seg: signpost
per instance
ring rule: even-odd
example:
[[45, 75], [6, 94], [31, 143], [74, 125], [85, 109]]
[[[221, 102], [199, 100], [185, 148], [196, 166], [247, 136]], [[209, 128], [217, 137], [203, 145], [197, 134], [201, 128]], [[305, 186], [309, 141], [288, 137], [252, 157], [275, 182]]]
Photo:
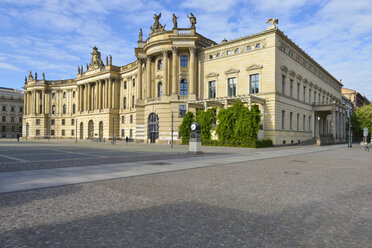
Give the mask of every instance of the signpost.
[[368, 133], [368, 129], [366, 126], [363, 130], [364, 142], [367, 142]]

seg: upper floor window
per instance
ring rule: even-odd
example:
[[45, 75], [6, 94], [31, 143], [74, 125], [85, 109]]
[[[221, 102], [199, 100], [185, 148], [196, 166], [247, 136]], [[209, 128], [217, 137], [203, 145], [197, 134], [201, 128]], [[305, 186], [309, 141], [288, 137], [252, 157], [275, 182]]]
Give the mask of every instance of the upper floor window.
[[185, 116], [186, 112], [187, 108], [186, 110], [186, 105], [179, 105], [179, 117], [181, 117], [181, 118]]
[[75, 123], [75, 119], [71, 119], [71, 125], [73, 126]]
[[135, 79], [133, 78], [132, 82], [132, 86], [135, 87]]
[[63, 114], [66, 114], [66, 105], [63, 105]]
[[133, 115], [130, 115], [130, 123], [133, 123]]
[[236, 79], [235, 77], [233, 78], [228, 78], [228, 96], [236, 96]]
[[260, 43], [257, 43], [255, 47], [256, 48], [260, 48]]
[[309, 104], [311, 101], [311, 89], [309, 89]]
[[247, 51], [250, 51], [252, 48], [249, 44], [247, 47]]
[[293, 112], [290, 112], [290, 129], [293, 129], [292, 123], [293, 119]]
[[126, 109], [126, 105], [127, 101], [126, 102], [126, 97], [124, 97], [123, 104], [123, 108]]
[[13, 124], [14, 120], [14, 116], [11, 116], [11, 121]]
[[76, 92], [74, 90], [73, 92], [73, 98], [77, 97], [76, 96]]
[[187, 67], [188, 65], [188, 56], [186, 55], [181, 55], [180, 58], [180, 63], [181, 67]]
[[158, 70], [162, 70], [162, 59], [159, 59], [157, 64], [157, 68]]
[[186, 79], [182, 79], [180, 85], [180, 95], [186, 96], [188, 93], [188, 88], [187, 81]]
[[2, 116], [2, 122], [6, 122], [6, 116]]
[[231, 51], [229, 49], [226, 53], [226, 55], [231, 55]]
[[300, 97], [300, 83], [297, 83], [297, 98], [299, 101]]
[[234, 52], [235, 54], [239, 53], [239, 48], [236, 48]]
[[52, 99], [56, 99], [56, 94], [54, 93], [52, 93]]
[[135, 96], [133, 94], [132, 99], [132, 108], [136, 107], [135, 106]]
[[63, 94], [63, 98], [66, 98], [67, 97], [67, 93], [65, 91]]
[[65, 125], [65, 119], [62, 119], [61, 123], [62, 121], [62, 125]]
[[306, 86], [304, 86], [303, 89], [303, 101], [307, 100], [306, 99]]
[[209, 87], [209, 98], [215, 98], [216, 96], [216, 81], [210, 81], [209, 83], [208, 81]]
[[216, 56], [216, 58], [220, 58], [220, 53], [217, 53]]
[[74, 115], [76, 112], [76, 106], [77, 105], [73, 104], [73, 108], [72, 111]]
[[213, 55], [209, 55], [209, 59], [213, 59]]
[[251, 85], [250, 93], [253, 94], [259, 93], [259, 74], [254, 74], [250, 75], [250, 87]]
[[122, 116], [121, 121], [122, 124], [126, 123], [125, 122], [125, 116]]
[[124, 90], [127, 89], [127, 81], [124, 81]]
[[162, 84], [160, 81], [158, 84], [158, 97], [162, 97]]
[[282, 110], [282, 129], [285, 129], [285, 112], [286, 111]]
[[56, 108], [54, 104], [52, 107], [52, 114], [55, 114], [56, 112]]
[[290, 96], [293, 97], [293, 81], [294, 80], [290, 79]]
[[282, 93], [284, 96], [285, 92], [285, 80], [286, 78], [283, 74], [282, 77]]
[[53, 118], [51, 121], [51, 125], [55, 125], [55, 120]]
[[2, 111], [6, 111], [6, 106], [2, 106]]
[[15, 110], [14, 106], [11, 107], [11, 112], [14, 112]]
[[42, 99], [42, 95], [43, 97], [42, 92], [40, 92], [39, 97], [39, 99]]

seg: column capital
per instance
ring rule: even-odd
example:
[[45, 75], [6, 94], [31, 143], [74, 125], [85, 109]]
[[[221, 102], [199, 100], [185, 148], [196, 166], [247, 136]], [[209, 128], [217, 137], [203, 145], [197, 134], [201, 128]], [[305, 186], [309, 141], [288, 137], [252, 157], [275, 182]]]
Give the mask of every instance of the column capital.
[[192, 53], [194, 53], [196, 51], [196, 47], [189, 47], [189, 51]]
[[168, 50], [162, 50], [163, 57], [166, 57], [168, 54]]
[[151, 62], [152, 56], [150, 55], [146, 55], [146, 58], [147, 62]]
[[178, 52], [178, 47], [176, 46], [172, 46], [172, 52]]

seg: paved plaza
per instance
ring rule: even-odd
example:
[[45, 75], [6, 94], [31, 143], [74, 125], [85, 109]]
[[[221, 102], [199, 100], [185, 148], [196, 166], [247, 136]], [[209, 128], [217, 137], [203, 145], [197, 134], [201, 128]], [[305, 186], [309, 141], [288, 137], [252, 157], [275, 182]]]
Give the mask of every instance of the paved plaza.
[[[176, 146], [172, 150], [168, 145], [110, 144], [77, 144], [66, 142], [39, 142], [0, 142], [0, 169], [0, 186], [4, 193], [0, 193], [0, 247], [372, 247], [372, 154], [355, 147], [349, 149], [343, 145], [319, 147], [311, 146], [298, 146], [263, 149], [205, 148], [205, 155], [188, 155], [186, 146]], [[100, 159], [105, 163], [99, 164], [90, 162]], [[43, 164], [43, 168], [37, 168], [35, 162]], [[104, 161], [112, 157], [112, 163]], [[74, 160], [82, 162], [70, 165]]]

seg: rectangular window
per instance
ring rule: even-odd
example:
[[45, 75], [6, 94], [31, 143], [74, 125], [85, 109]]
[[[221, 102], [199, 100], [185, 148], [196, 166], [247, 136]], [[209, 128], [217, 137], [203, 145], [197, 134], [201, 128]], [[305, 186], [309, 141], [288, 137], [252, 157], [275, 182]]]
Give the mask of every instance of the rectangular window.
[[72, 136], [76, 135], [74, 134], [74, 130], [71, 130], [71, 136]]
[[51, 121], [51, 125], [55, 125], [55, 120], [53, 118]]
[[132, 96], [132, 108], [136, 107], [135, 106], [135, 96]]
[[121, 123], [124, 124], [125, 122], [125, 116], [122, 116], [121, 119]]
[[36, 130], [36, 136], [40, 136], [40, 130]]
[[325, 102], [325, 96], [323, 94], [322, 101], [323, 105]]
[[65, 130], [62, 130], [62, 136], [65, 136]]
[[321, 94], [319, 92], [318, 97], [318, 101], [320, 105], [321, 102]]
[[311, 89], [309, 89], [309, 103], [311, 103]]
[[22, 117], [19, 117], [19, 121], [21, 124], [22, 120]]
[[259, 93], [259, 74], [254, 74], [250, 75], [250, 93], [253, 94]]
[[282, 114], [282, 129], [285, 129], [285, 112], [283, 109]]
[[126, 97], [124, 97], [123, 104], [124, 105], [123, 108], [126, 109]]
[[36, 119], [36, 125], [40, 125], [40, 119]]
[[130, 138], [132, 138], [133, 134], [133, 132], [131, 128], [130, 130]]
[[306, 99], [306, 88], [304, 85], [303, 90], [303, 100], [305, 103]]
[[124, 137], [125, 135], [125, 130], [123, 128], [121, 131], [121, 137]]
[[130, 123], [133, 123], [133, 115], [130, 115]]
[[55, 130], [51, 130], [51, 135], [54, 136], [55, 134]]
[[132, 86], [135, 87], [135, 79], [133, 79], [132, 82]]
[[6, 132], [6, 126], [2, 126], [2, 131], [3, 133]]
[[14, 106], [11, 107], [11, 112], [14, 112], [15, 110]]
[[297, 99], [300, 100], [300, 83], [297, 83]]
[[73, 126], [75, 123], [75, 119], [71, 119], [71, 125]]
[[316, 101], [316, 92], [314, 90], [314, 100], [313, 102], [315, 105]]
[[42, 108], [43, 110], [42, 105], [40, 105], [39, 108], [39, 112], [41, 115], [42, 112]]
[[6, 106], [3, 106], [2, 109], [2, 111], [6, 111]]
[[299, 121], [300, 117], [300, 114], [297, 114], [297, 130], [299, 130], [299, 123], [300, 119]]
[[293, 129], [292, 124], [293, 118], [293, 114], [294, 113], [290, 112], [290, 129]]
[[216, 98], [216, 81], [209, 81], [209, 98]]
[[11, 121], [13, 124], [14, 120], [14, 116], [11, 117]]
[[2, 116], [2, 122], [6, 122], [6, 116]]
[[180, 57], [180, 61], [181, 67], [187, 67], [188, 65], [188, 56], [184, 55], [181, 55]]
[[179, 117], [181, 117], [181, 118], [185, 116], [186, 112], [186, 105], [179, 105]]
[[306, 117], [307, 116], [303, 115], [303, 131], [305, 131], [305, 129]]
[[236, 79], [235, 77], [233, 78], [228, 78], [228, 96], [236, 96]]
[[290, 96], [293, 97], [293, 81], [294, 80], [290, 79]]
[[127, 89], [127, 83], [128, 82], [124, 81], [124, 90]]
[[309, 125], [308, 130], [311, 131], [311, 116], [309, 116]]
[[62, 119], [62, 125], [65, 125], [65, 119]]
[[285, 92], [285, 80], [286, 78], [283, 74], [282, 77], [282, 93], [284, 96]]

